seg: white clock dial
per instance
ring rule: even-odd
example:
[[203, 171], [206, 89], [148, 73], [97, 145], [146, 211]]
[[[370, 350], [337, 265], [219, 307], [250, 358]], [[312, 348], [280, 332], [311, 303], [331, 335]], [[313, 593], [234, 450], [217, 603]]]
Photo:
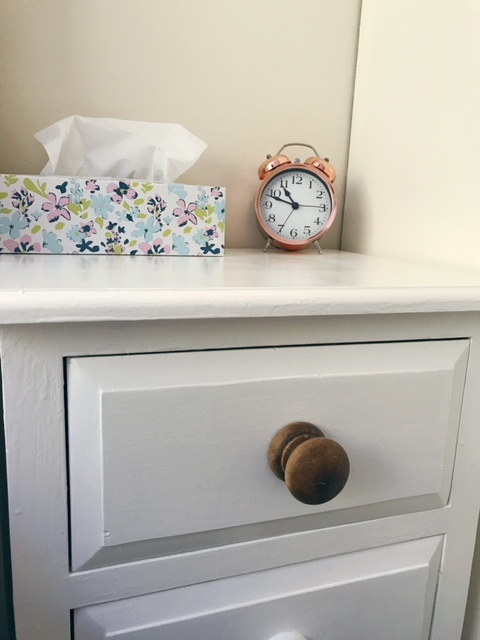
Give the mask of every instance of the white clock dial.
[[291, 168], [278, 174], [268, 181], [261, 195], [260, 202], [261, 214], [267, 226], [271, 231], [273, 235], [290, 242], [304, 242], [319, 236], [329, 223], [333, 208], [332, 195], [327, 183], [315, 174], [307, 170]]

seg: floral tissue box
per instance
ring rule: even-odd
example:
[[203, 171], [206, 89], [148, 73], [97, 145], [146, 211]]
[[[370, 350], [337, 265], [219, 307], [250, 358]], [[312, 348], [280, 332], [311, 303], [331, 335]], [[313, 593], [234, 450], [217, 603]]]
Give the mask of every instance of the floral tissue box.
[[224, 254], [225, 210], [225, 188], [215, 187], [152, 183], [136, 180], [90, 179], [69, 177], [0, 175], [0, 253], [91, 254], [205, 256], [220, 256]]

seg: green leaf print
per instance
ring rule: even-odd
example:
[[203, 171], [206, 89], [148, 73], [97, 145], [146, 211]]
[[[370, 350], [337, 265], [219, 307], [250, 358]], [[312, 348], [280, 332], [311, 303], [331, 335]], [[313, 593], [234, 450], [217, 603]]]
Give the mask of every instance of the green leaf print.
[[139, 205], [143, 204], [145, 201], [144, 199], [138, 198], [135, 201], [134, 199], [134, 204], [138, 206]]
[[96, 217], [98, 218], [95, 218], [95, 222], [97, 223], [99, 227], [103, 229], [104, 223], [104, 219], [100, 217]]
[[35, 193], [47, 199], [48, 195], [46, 191], [46, 182], [41, 185], [39, 180], [37, 180], [37, 185], [29, 178], [25, 178], [23, 183], [26, 189]]
[[154, 185], [150, 183], [143, 183], [142, 186], [142, 190], [144, 194], [146, 194], [150, 191], [154, 189]]
[[9, 175], [5, 176], [5, 183], [8, 188], [18, 182], [19, 178], [17, 176], [13, 175]]
[[42, 228], [41, 225], [36, 225], [31, 229], [31, 233], [34, 234], [38, 233]]
[[61, 230], [65, 227], [65, 223], [64, 222], [60, 222], [56, 224], [55, 227], [56, 230]]
[[0, 200], [2, 200], [8, 197], [8, 193], [6, 192], [0, 192]]
[[163, 234], [163, 237], [169, 237], [167, 236], [171, 235], [172, 231], [171, 229], [166, 229]]
[[72, 202], [69, 202], [68, 206], [67, 204], [67, 209], [72, 213], [77, 216], [79, 215], [82, 210], [82, 206], [80, 205], [78, 205]]
[[184, 230], [184, 234], [187, 235], [185, 234], [190, 234], [192, 232], [193, 228], [194, 227], [186, 227]]

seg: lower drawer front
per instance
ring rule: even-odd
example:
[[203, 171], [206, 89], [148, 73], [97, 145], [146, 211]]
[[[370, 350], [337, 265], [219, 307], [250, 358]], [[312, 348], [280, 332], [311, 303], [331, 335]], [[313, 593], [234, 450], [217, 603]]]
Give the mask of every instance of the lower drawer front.
[[441, 553], [442, 537], [424, 539], [271, 570], [80, 609], [75, 612], [75, 640], [101, 640], [109, 638], [125, 640], [271, 640], [278, 634], [291, 632], [290, 638], [317, 640], [428, 640]]

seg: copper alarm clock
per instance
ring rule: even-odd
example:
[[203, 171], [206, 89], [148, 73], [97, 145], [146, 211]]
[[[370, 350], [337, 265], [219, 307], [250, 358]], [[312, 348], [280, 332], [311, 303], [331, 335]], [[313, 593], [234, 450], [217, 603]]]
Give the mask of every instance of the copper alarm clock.
[[[313, 245], [321, 252], [318, 240], [327, 232], [334, 222], [338, 207], [337, 198], [333, 184], [336, 177], [335, 170], [328, 160], [320, 157], [313, 146], [300, 143], [290, 143], [283, 146], [274, 157], [268, 156], [266, 161], [259, 168], [258, 175], [262, 182], [256, 200], [256, 209], [257, 221], [261, 232], [268, 240], [266, 248], [271, 244], [285, 250], [301, 250]], [[301, 146], [310, 148], [315, 155], [308, 158], [303, 162], [297, 159], [293, 161], [281, 152], [288, 146]]]

